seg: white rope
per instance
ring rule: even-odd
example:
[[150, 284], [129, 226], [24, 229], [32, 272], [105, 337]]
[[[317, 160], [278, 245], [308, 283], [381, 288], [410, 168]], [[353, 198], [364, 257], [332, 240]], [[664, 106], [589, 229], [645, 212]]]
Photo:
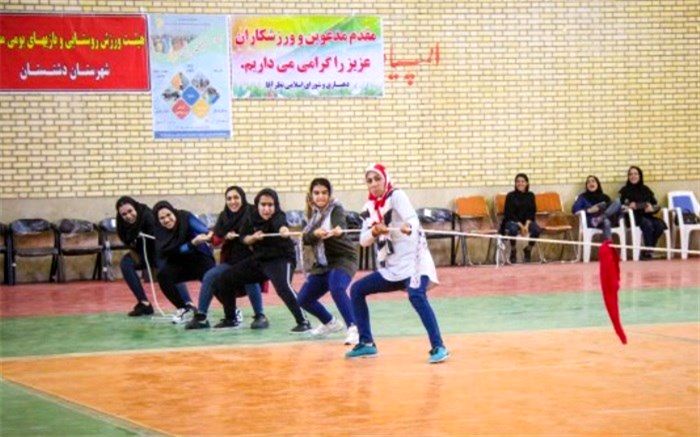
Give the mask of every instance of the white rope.
[[[481, 238], [500, 240], [511, 240], [527, 242], [537, 242], [578, 246], [602, 247], [602, 243], [587, 242], [564, 240], [541, 238], [533, 238], [517, 236], [506, 236], [498, 234], [487, 234], [463, 232], [444, 230], [422, 229], [427, 234], [435, 234]], [[636, 249], [668, 253], [681, 253], [682, 249], [670, 249], [653, 247], [626, 245], [619, 245], [611, 244], [610, 247], [621, 249]], [[362, 231], [357, 229], [344, 229], [343, 233], [356, 233]], [[696, 250], [688, 250], [687, 254], [700, 255], [700, 251]], [[400, 228], [388, 228], [389, 231], [394, 231], [401, 232]]]
[[166, 317], [166, 315], [161, 308], [158, 302], [154, 285], [154, 280], [148, 258], [148, 254], [146, 244], [146, 239], [155, 239], [154, 237], [140, 232], [139, 236], [142, 240], [143, 244], [143, 255], [145, 258], [145, 263], [147, 268], [147, 272], [149, 277], [149, 281], [153, 299], [154, 306], [162, 317]]

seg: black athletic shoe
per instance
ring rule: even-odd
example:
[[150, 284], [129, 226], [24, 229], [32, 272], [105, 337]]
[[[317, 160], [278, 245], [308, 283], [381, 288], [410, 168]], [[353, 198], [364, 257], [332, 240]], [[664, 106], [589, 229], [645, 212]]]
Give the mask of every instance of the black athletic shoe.
[[528, 246], [523, 249], [523, 254], [524, 262], [526, 263], [530, 263], [531, 261], [531, 254], [532, 248]]
[[233, 319], [227, 319], [225, 318], [215, 325], [214, 324], [214, 328], [219, 329], [235, 329], [240, 327], [240, 323], [237, 320]]
[[515, 264], [516, 262], [516, 253], [514, 248], [512, 248], [510, 253], [509, 260], [510, 264]]
[[267, 329], [269, 326], [269, 322], [265, 315], [263, 314], [256, 314], [253, 321], [250, 326], [251, 329]]
[[142, 316], [153, 315], [154, 313], [153, 307], [150, 304], [146, 305], [140, 302], [138, 302], [134, 307], [128, 314], [129, 317], [138, 317]]
[[196, 313], [194, 317], [185, 325], [185, 329], [189, 330], [196, 329], [203, 329], [210, 328], [210, 325], [207, 319], [207, 315], [202, 313]]
[[299, 333], [304, 333], [311, 330], [312, 329], [309, 321], [308, 320], [304, 320], [304, 321], [298, 324], [293, 328], [289, 331], [292, 333], [298, 334]]

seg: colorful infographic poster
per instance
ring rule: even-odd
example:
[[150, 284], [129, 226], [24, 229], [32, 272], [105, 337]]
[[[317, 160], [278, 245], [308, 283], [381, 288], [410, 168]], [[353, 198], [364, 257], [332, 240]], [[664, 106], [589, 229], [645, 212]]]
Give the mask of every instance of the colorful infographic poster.
[[232, 20], [231, 42], [233, 90], [234, 99], [340, 97], [379, 97], [383, 96], [384, 80], [383, 38], [380, 18], [371, 16], [234, 16]]
[[150, 49], [154, 137], [158, 139], [173, 138], [231, 138], [230, 64], [228, 45], [228, 21], [226, 16], [206, 15], [149, 15], [149, 45]]
[[145, 91], [149, 90], [148, 73], [148, 51], [146, 47], [146, 19], [144, 15], [82, 15], [42, 14], [4, 14], [0, 15], [0, 91]]

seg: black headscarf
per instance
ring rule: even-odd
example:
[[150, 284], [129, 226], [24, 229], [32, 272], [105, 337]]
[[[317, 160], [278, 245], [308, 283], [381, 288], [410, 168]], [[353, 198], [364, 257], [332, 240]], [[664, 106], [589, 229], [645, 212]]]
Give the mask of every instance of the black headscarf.
[[221, 238], [225, 237], [228, 232], [233, 231], [240, 233], [240, 229], [243, 224], [250, 215], [252, 208], [250, 204], [247, 201], [246, 195], [243, 189], [237, 186], [231, 186], [226, 189], [225, 194], [227, 195], [230, 191], [234, 190], [241, 196], [241, 206], [238, 211], [233, 212], [225, 205], [217, 220], [217, 221], [213, 229], [214, 234]]
[[[251, 215], [249, 220], [242, 233], [248, 235], [260, 231], [264, 233], [277, 233], [281, 227], [287, 226], [286, 214], [281, 210], [278, 196], [276, 192], [269, 188], [265, 188], [256, 195], [254, 202], [255, 208]], [[269, 237], [255, 243], [252, 247], [254, 258], [261, 260], [267, 260], [280, 258], [284, 258], [294, 262], [295, 258], [295, 249], [294, 244], [289, 238], [275, 237]], [[261, 217], [258, 210], [260, 200], [262, 196], [267, 196], [273, 199], [275, 211], [271, 217], [266, 220]]]
[[[117, 201], [115, 206], [117, 211], [116, 219], [117, 227], [117, 233], [122, 242], [129, 246], [134, 246], [138, 237], [140, 232], [148, 234], [154, 231], [155, 225], [155, 220], [151, 209], [146, 205], [138, 202], [130, 196], [122, 196]], [[133, 207], [137, 214], [135, 223], [131, 224], [125, 221], [121, 216], [119, 209], [126, 204], [130, 204]]]
[[627, 170], [636, 169], [639, 174], [639, 179], [638, 183], [634, 184], [629, 181], [629, 175], [626, 183], [619, 192], [622, 203], [629, 203], [633, 202], [638, 203], [648, 202], [654, 205], [657, 203], [653, 192], [644, 183], [642, 170], [636, 166], [632, 166]]
[[[156, 248], [159, 254], [166, 256], [177, 254], [181, 246], [189, 242], [189, 212], [185, 210], [177, 210], [167, 201], [158, 201], [153, 208], [153, 213], [156, 223], [155, 233], [156, 241]], [[176, 216], [176, 223], [174, 229], [169, 230], [162, 226], [158, 218], [159, 211], [163, 209], [168, 209]]]
[[[255, 232], [261, 230], [265, 233], [274, 233], [278, 232], [279, 226], [277, 226], [280, 222], [284, 223], [283, 226], [286, 225], [286, 214], [281, 210], [278, 195], [272, 188], [265, 188], [257, 194], [254, 200], [255, 208], [251, 216], [251, 220]], [[258, 206], [262, 196], [267, 196], [273, 199], [275, 210], [272, 216], [266, 220], [259, 215]]]
[[[609, 203], [611, 198], [603, 193], [602, 187], [598, 178], [593, 175], [589, 175], [586, 179], [586, 189], [581, 195], [590, 205], [594, 205], [598, 204], [602, 202]], [[597, 184], [597, 189], [594, 191], [589, 191], [587, 186], [589, 178], [593, 178]]]

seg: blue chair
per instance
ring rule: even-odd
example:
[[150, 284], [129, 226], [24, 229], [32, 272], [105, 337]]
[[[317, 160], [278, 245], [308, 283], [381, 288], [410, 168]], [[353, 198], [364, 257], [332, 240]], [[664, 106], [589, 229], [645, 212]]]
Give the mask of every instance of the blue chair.
[[[680, 237], [681, 259], [688, 259], [688, 252], [690, 244], [690, 237], [692, 232], [700, 230], [700, 221], [698, 217], [700, 214], [700, 204], [692, 191], [673, 191], [668, 193], [669, 208], [675, 213], [675, 219], [674, 223], [677, 227]], [[667, 219], [667, 228], [671, 228], [670, 220]]]

